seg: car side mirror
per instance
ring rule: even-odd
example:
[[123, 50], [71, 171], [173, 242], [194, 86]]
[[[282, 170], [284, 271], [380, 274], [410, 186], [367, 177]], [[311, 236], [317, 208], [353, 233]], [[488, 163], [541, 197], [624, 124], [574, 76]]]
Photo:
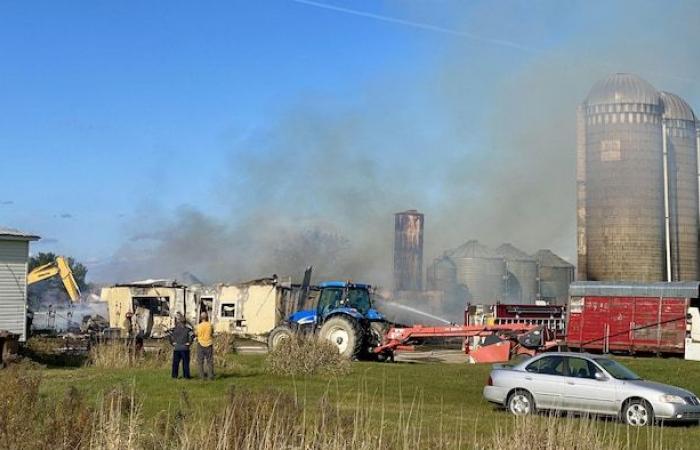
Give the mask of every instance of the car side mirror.
[[601, 372], [595, 372], [595, 376], [594, 374], [595, 379], [599, 381], [603, 381], [607, 380], [607, 377]]

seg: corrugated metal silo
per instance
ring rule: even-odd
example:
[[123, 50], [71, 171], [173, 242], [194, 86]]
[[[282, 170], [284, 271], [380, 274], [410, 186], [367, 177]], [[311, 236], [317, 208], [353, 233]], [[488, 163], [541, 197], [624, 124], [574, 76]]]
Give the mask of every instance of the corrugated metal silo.
[[584, 193], [585, 230], [579, 230], [579, 240], [584, 239], [586, 279], [594, 280], [647, 281], [663, 281], [665, 272], [663, 164], [662, 147], [662, 109], [658, 92], [647, 82], [632, 74], [614, 74], [595, 84], [582, 106], [584, 113], [580, 125], [586, 129], [579, 133], [579, 140], [583, 139], [585, 171], [581, 175], [579, 191]]
[[398, 291], [415, 291], [422, 290], [423, 233], [424, 225], [424, 215], [415, 210], [409, 210], [395, 214], [395, 233], [394, 256], [394, 288]]
[[538, 270], [536, 260], [526, 253], [515, 247], [509, 243], [505, 243], [498, 247], [495, 252], [499, 256], [505, 260], [507, 275], [505, 282], [505, 295], [504, 302], [514, 304], [534, 304], [537, 298], [538, 288], [537, 284]]
[[566, 304], [568, 300], [568, 292], [570, 283], [574, 280], [574, 266], [547, 249], [541, 249], [534, 256], [538, 266], [539, 290], [539, 298], [554, 304]]
[[473, 304], [493, 304], [504, 301], [506, 272], [506, 265], [504, 259], [500, 257], [492, 250], [476, 241], [472, 240], [447, 254], [456, 267], [457, 281], [468, 289], [468, 301]]
[[436, 259], [429, 267], [427, 273], [427, 281], [428, 289], [433, 290], [440, 290], [448, 292], [456, 288], [457, 284], [457, 273], [455, 264], [447, 256], [443, 256]]
[[694, 113], [687, 103], [679, 97], [671, 93], [660, 92], [663, 109], [663, 121], [668, 158], [669, 206], [670, 212], [669, 235], [670, 241], [671, 277], [673, 281], [688, 281], [698, 279], [698, 198], [697, 139]]

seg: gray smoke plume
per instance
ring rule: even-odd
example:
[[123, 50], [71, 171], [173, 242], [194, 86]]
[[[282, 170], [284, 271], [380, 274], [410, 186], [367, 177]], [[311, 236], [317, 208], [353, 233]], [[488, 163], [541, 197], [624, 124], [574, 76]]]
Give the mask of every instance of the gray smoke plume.
[[[124, 244], [112, 262], [90, 273], [109, 280], [176, 275], [187, 270], [206, 280], [233, 281], [275, 273], [300, 277], [305, 265], [315, 265], [316, 274], [391, 285], [393, 212], [415, 207], [426, 214], [426, 261], [472, 238], [494, 246], [508, 241], [528, 252], [546, 247], [575, 262], [575, 111], [595, 81], [613, 71], [635, 72], [659, 88], [677, 93], [700, 109], [699, 82], [700, 3], [671, 4], [636, 2], [563, 4], [557, 1], [536, 7], [539, 21], [521, 23], [519, 14], [524, 5], [486, 2], [463, 18], [460, 29], [491, 38], [502, 35], [531, 49], [504, 48], [492, 42], [441, 34], [439, 44], [450, 46], [444, 57], [420, 73], [391, 72], [361, 86], [352, 100], [327, 98], [310, 92], [231, 148], [229, 178], [219, 181], [222, 214], [211, 215], [188, 205], [152, 224], [135, 223], [133, 237]], [[411, 30], [432, 43], [430, 30]], [[556, 28], [558, 40], [546, 40], [546, 30]], [[558, 24], [564, 14], [579, 27]], [[400, 23], [386, 23], [386, 27], [401, 27]], [[548, 43], [539, 47], [531, 41]]]

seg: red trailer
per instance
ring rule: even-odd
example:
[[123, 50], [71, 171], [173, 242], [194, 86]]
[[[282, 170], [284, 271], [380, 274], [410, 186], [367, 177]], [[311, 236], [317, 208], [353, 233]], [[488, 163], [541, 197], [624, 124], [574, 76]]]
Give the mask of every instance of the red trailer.
[[566, 344], [571, 348], [594, 351], [631, 353], [640, 352], [669, 353], [684, 354], [686, 332], [688, 325], [687, 314], [691, 301], [699, 297], [699, 282], [637, 283], [592, 282], [575, 282], [570, 285], [567, 325]]

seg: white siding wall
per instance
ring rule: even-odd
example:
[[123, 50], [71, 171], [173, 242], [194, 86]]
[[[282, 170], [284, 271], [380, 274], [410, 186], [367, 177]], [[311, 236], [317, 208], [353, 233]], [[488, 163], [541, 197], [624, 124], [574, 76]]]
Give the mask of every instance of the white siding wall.
[[26, 282], [28, 251], [28, 241], [10, 241], [0, 240], [0, 330], [5, 330], [21, 335], [21, 341], [25, 341], [26, 297]]

